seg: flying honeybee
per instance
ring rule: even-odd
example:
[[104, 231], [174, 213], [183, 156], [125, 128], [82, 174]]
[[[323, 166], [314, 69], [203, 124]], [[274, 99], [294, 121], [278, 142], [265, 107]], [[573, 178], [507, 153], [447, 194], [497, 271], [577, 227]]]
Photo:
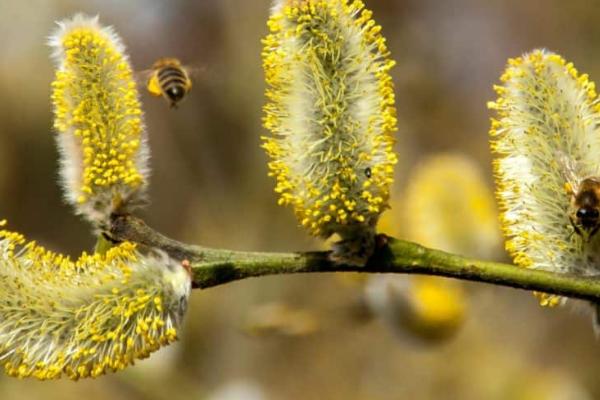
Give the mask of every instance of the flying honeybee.
[[569, 216], [572, 225], [576, 233], [582, 236], [587, 242], [597, 233], [600, 228], [600, 178], [592, 177], [582, 180], [576, 192], [572, 188], [568, 183], [567, 190], [571, 195], [571, 200]]
[[161, 58], [156, 61], [151, 68], [149, 77], [146, 86], [149, 93], [155, 96], [163, 96], [169, 103], [171, 108], [176, 108], [178, 103], [188, 94], [192, 87], [192, 83], [188, 69], [176, 58]]

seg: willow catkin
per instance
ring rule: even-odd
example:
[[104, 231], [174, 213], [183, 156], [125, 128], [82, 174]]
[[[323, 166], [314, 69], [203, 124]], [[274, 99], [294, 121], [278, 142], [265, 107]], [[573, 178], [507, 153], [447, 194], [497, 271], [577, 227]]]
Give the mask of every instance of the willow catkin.
[[49, 40], [57, 67], [52, 94], [55, 118], [54, 124], [60, 155], [60, 175], [65, 197], [78, 213], [98, 225], [106, 221], [111, 212], [128, 212], [144, 199], [149, 173], [147, 163], [149, 155], [135, 80], [122, 41], [111, 27], [102, 27], [96, 18], [77, 15], [73, 18], [58, 22], [59, 27]]
[[[585, 276], [598, 276], [600, 272], [600, 237], [582, 225], [575, 215], [578, 207], [574, 200], [585, 180], [600, 176], [600, 163], [598, 159], [600, 152], [600, 107], [595, 87], [586, 74], [579, 74], [573, 65], [554, 53], [544, 50], [535, 50], [518, 58], [509, 60], [499, 86], [494, 86], [499, 98], [488, 106], [497, 112], [490, 129], [498, 196], [500, 207], [502, 228], [506, 237], [506, 247], [517, 264], [524, 267]], [[540, 295], [542, 305], [555, 305], [564, 300], [556, 296]]]
[[124, 243], [111, 249], [105, 254], [83, 255], [76, 261], [71, 261], [68, 257], [48, 251], [34, 242], [28, 242], [18, 233], [0, 230], [0, 364], [9, 375], [19, 377], [35, 377], [39, 379], [52, 379], [66, 376], [72, 379], [98, 376], [107, 372], [120, 370], [175, 340], [186, 308], [191, 286], [191, 275], [182, 265], [164, 255], [141, 255], [132, 243]]
[[371, 18], [372, 13], [359, 1], [335, 0], [283, 0], [276, 2], [269, 23], [270, 33], [264, 40], [263, 63], [267, 85], [264, 125], [273, 135], [264, 139], [264, 147], [271, 159], [269, 165], [270, 173], [276, 180], [276, 191], [279, 195], [279, 204], [293, 206], [297, 219], [312, 235], [326, 238], [336, 233], [343, 238], [334, 255], [340, 261], [362, 265], [373, 251], [376, 222], [381, 212], [388, 207], [389, 187], [393, 180], [393, 168], [397, 160], [393, 148], [393, 133], [396, 129], [393, 84], [388, 70], [395, 64], [391, 59], [379, 26]]

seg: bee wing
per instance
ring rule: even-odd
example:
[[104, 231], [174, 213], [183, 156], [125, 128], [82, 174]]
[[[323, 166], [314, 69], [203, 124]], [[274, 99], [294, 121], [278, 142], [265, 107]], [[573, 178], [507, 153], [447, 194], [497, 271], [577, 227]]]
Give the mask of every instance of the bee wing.
[[557, 151], [555, 159], [558, 164], [560, 168], [561, 174], [566, 184], [568, 184], [573, 190], [579, 186], [578, 171], [578, 166], [576, 161], [569, 157], [563, 152]]
[[206, 72], [206, 67], [202, 66], [194, 65], [188, 66], [190, 65], [186, 65], [185, 68], [186, 71], [190, 77], [191, 78], [197, 78], [205, 74]]
[[[194, 64], [190, 65], [186, 65], [183, 67], [188, 76], [189, 80], [191, 81], [199, 80], [207, 75], [207, 68], [208, 67], [197, 64]], [[191, 87], [192, 81], [190, 83], [190, 89]]]

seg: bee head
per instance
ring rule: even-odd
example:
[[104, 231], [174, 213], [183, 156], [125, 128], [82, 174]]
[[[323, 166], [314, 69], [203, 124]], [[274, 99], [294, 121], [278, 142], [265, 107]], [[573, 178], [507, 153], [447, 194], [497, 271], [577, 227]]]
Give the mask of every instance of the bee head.
[[581, 226], [585, 229], [591, 229], [595, 228], [598, 224], [600, 216], [600, 213], [597, 208], [583, 207], [577, 210], [576, 215], [578, 221]]
[[579, 186], [577, 193], [573, 193], [571, 204], [570, 218], [575, 232], [583, 237], [588, 242], [592, 237], [600, 228], [600, 182], [594, 178], [589, 178], [582, 181]]
[[600, 227], [600, 211], [594, 207], [585, 207], [585, 206], [577, 209], [574, 214], [571, 214], [570, 220], [575, 232], [583, 238], [587, 242], [597, 233]]

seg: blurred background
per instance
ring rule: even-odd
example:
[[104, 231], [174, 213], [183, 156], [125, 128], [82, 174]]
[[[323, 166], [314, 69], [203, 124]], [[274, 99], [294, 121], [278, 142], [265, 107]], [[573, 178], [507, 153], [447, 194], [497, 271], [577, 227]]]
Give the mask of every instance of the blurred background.
[[[180, 342], [121, 373], [76, 383], [21, 381], [0, 375], [1, 399], [207, 399], [211, 400], [332, 399], [600, 399], [600, 344], [591, 330], [590, 317], [571, 308], [542, 309], [530, 293], [492, 286], [405, 277], [386, 279], [317, 274], [253, 279], [193, 293]], [[175, 111], [161, 99], [142, 94], [152, 154], [151, 204], [142, 214], [150, 225], [175, 239], [209, 246], [268, 251], [310, 250], [325, 246], [299, 228], [291, 210], [278, 207], [260, 143], [264, 85], [260, 54], [270, 4], [269, 0], [153, 0], [33, 0], [26, 2], [0, 1], [0, 213], [14, 229], [52, 249], [76, 256], [94, 245], [88, 228], [60, 199], [49, 96], [53, 70], [46, 41], [56, 21], [78, 12], [100, 15], [101, 23], [114, 25], [126, 43], [134, 68], [144, 71], [159, 57], [174, 56], [198, 69], [192, 93]], [[385, 232], [476, 257], [508, 261], [497, 236], [487, 135], [490, 114], [485, 108], [507, 59], [540, 46], [558, 52], [597, 82], [600, 77], [599, 6], [590, 1], [532, 0], [447, 0], [367, 1], [384, 33], [398, 66], [393, 70], [399, 116], [397, 179], [392, 209], [381, 223]], [[435, 175], [435, 163], [457, 173]], [[430, 198], [437, 198], [446, 205], [438, 207]], [[424, 173], [431, 180], [416, 183]]]

